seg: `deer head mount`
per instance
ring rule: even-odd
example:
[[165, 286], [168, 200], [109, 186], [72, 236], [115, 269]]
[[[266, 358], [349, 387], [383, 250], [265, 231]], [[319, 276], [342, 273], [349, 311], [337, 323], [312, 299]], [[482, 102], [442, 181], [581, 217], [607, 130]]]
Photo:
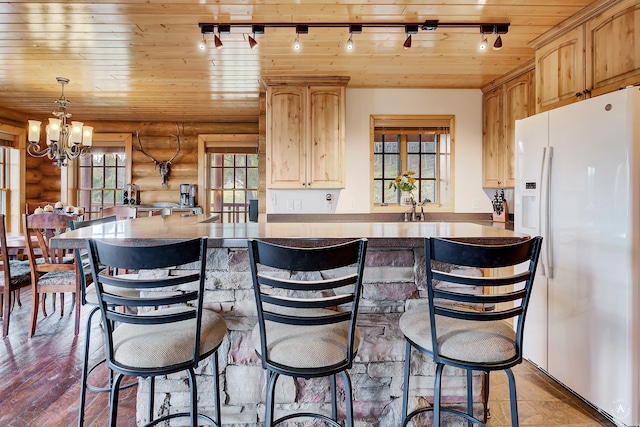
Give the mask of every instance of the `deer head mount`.
[[137, 130], [136, 135], [140, 148], [137, 150], [141, 152], [154, 162], [155, 166], [159, 169], [162, 185], [164, 188], [168, 187], [168, 179], [170, 172], [170, 167], [171, 163], [178, 155], [180, 151], [180, 139], [179, 135], [180, 131], [179, 126], [176, 122], [177, 134], [169, 134], [177, 139], [177, 151], [170, 159], [161, 161], [157, 160], [150, 155], [144, 151], [140, 137], [140, 129]]

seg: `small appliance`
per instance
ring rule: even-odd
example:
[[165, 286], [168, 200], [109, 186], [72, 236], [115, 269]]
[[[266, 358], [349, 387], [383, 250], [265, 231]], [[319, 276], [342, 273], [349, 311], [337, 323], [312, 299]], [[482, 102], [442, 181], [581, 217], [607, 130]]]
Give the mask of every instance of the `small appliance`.
[[193, 184], [180, 184], [180, 207], [195, 207], [196, 191], [196, 186]]

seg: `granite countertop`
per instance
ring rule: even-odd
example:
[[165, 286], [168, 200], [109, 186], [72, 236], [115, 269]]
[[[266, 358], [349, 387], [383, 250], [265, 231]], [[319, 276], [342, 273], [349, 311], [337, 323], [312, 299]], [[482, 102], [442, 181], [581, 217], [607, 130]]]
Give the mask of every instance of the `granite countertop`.
[[283, 222], [273, 223], [262, 222], [233, 224], [208, 222], [210, 216], [202, 215], [182, 217], [178, 215], [144, 217], [113, 222], [66, 232], [53, 239], [52, 246], [62, 248], [83, 248], [87, 239], [99, 239], [116, 240], [129, 244], [142, 246], [200, 237], [209, 237], [209, 247], [246, 248], [246, 239], [257, 238], [285, 244], [299, 239], [312, 240], [318, 243], [329, 241], [342, 241], [357, 238], [368, 238], [370, 247], [422, 247], [425, 237], [454, 237], [480, 243], [493, 243], [512, 242], [530, 237], [509, 230], [468, 222], [377, 222], [287, 223]]

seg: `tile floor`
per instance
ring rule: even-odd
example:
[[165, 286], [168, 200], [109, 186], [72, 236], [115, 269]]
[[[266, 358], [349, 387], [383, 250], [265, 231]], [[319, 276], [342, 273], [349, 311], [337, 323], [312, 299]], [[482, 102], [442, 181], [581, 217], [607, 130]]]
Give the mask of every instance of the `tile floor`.
[[[550, 427], [554, 426], [573, 427], [602, 426], [616, 426], [612, 422], [561, 386], [531, 363], [525, 361], [513, 369], [516, 379], [519, 420], [521, 426], [529, 426]], [[507, 378], [505, 372], [495, 372], [490, 375], [490, 391], [489, 404], [491, 416], [487, 423], [488, 427], [510, 426], [509, 395]]]

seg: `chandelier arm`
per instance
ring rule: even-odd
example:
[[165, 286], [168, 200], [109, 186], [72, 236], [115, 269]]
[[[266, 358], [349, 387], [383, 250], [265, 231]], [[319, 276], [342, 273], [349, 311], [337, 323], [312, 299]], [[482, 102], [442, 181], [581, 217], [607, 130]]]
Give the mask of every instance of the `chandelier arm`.
[[44, 157], [50, 154], [50, 150], [48, 145], [45, 149], [41, 150], [38, 142], [29, 142], [29, 144], [27, 147], [27, 153], [34, 157]]

